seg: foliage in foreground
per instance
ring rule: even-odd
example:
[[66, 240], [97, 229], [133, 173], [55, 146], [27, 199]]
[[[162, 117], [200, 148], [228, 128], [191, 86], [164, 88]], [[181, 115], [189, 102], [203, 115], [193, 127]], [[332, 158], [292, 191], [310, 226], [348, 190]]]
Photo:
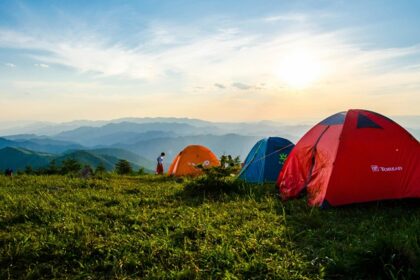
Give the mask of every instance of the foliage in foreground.
[[370, 279], [374, 278], [393, 279], [415, 279], [420, 277], [420, 242], [418, 236], [420, 229], [420, 208], [418, 202], [405, 202], [377, 203], [325, 210], [307, 208], [304, 199], [283, 203], [278, 199], [273, 186], [249, 186], [246, 192], [227, 192], [217, 198], [204, 195], [187, 196], [182, 185], [166, 177], [154, 176], [129, 177], [123, 176], [86, 180], [61, 176], [19, 176], [12, 178], [0, 176], [0, 279], [33, 278], [105, 278], [222, 279], [314, 279], [337, 278]]
[[192, 195], [207, 195], [211, 197], [216, 197], [224, 194], [231, 193], [229, 194], [235, 193], [239, 194], [249, 191], [249, 186], [243, 181], [237, 180], [235, 175], [241, 170], [241, 163], [239, 157], [234, 158], [229, 155], [222, 155], [220, 159], [220, 165], [208, 168], [199, 164], [195, 167], [199, 169], [204, 173], [200, 176], [195, 178], [191, 178], [185, 182], [185, 189], [184, 187], [185, 194]]

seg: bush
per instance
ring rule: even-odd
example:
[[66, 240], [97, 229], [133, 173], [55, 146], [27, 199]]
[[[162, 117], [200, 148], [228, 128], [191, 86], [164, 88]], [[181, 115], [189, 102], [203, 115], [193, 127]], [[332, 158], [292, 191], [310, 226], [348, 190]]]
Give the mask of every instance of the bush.
[[25, 168], [24, 173], [28, 175], [31, 175], [35, 173], [31, 165], [27, 165]]
[[203, 175], [197, 178], [187, 181], [184, 186], [184, 191], [190, 194], [194, 195], [209, 194], [234, 193], [238, 193], [243, 191], [246, 189], [246, 185], [244, 182], [233, 177], [219, 177], [208, 175]]
[[92, 177], [94, 173], [92, 167], [89, 165], [85, 165], [81, 171], [80, 170], [80, 175], [81, 177], [87, 179], [85, 178], [90, 178]]
[[190, 180], [186, 182], [184, 187], [184, 191], [190, 194], [216, 194], [225, 193], [240, 192], [246, 189], [246, 185], [243, 181], [237, 180], [235, 176], [239, 171], [241, 167], [239, 157], [234, 158], [229, 155], [223, 155], [220, 159], [221, 165], [213, 167], [207, 168], [200, 164], [200, 165], [195, 166], [203, 171], [203, 175], [196, 178]]
[[116, 164], [115, 169], [116, 173], [120, 175], [127, 175], [132, 173], [132, 168], [130, 164], [127, 160], [119, 160]]
[[241, 164], [239, 156], [238, 156], [234, 158], [230, 155], [222, 155], [220, 159], [220, 164], [219, 166], [215, 166], [208, 168], [204, 166], [201, 164], [196, 165], [196, 168], [200, 169], [205, 175], [216, 178], [222, 178], [230, 176], [234, 176], [239, 172], [241, 168]]
[[59, 170], [60, 171], [56, 163], [56, 160], [52, 160], [52, 162], [51, 160], [48, 166], [45, 170], [40, 170], [41, 174], [43, 172], [45, 172], [45, 174], [52, 175], [59, 174]]
[[94, 172], [96, 176], [97, 175], [104, 175], [102, 174], [106, 173], [106, 169], [103, 163], [101, 162], [96, 168]]
[[65, 175], [66, 174], [76, 174], [80, 172], [82, 168], [82, 165], [76, 160], [72, 158], [68, 158], [68, 159], [63, 160], [61, 170], [61, 174]]
[[137, 175], [145, 175], [146, 173], [144, 168], [142, 167], [140, 167], [137, 173]]

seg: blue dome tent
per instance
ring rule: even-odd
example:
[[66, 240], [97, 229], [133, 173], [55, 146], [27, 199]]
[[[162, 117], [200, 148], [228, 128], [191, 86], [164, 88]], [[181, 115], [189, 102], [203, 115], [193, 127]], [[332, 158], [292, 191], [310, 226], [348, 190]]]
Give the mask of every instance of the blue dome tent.
[[257, 142], [247, 156], [242, 169], [238, 176], [241, 179], [247, 182], [254, 183], [276, 182], [280, 171], [286, 158], [294, 147], [293, 143], [286, 139], [278, 137], [268, 137]]

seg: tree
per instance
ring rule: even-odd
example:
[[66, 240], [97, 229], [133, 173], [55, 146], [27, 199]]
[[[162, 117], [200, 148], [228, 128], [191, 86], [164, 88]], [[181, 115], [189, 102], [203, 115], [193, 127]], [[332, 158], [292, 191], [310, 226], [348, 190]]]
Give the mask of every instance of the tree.
[[81, 177], [84, 178], [90, 178], [93, 174], [93, 170], [90, 165], [85, 165], [81, 171], [80, 172]]
[[54, 159], [50, 161], [49, 165], [45, 171], [47, 172], [45, 173], [51, 175], [55, 174], [58, 174], [59, 172], [59, 170], [56, 164], [56, 160]]
[[124, 175], [131, 174], [132, 172], [132, 168], [130, 164], [127, 160], [120, 160], [116, 163], [115, 168], [115, 170], [117, 174]]
[[96, 167], [95, 171], [95, 175], [101, 175], [106, 172], [106, 169], [103, 163], [102, 162]]
[[34, 171], [31, 165], [27, 165], [25, 168], [24, 173], [28, 175], [30, 175], [34, 174]]
[[82, 166], [81, 165], [78, 161], [73, 158], [69, 158], [64, 160], [63, 160], [62, 164], [61, 171], [62, 174], [77, 173], [81, 170]]
[[137, 173], [139, 175], [144, 175], [145, 173], [144, 167], [140, 167]]

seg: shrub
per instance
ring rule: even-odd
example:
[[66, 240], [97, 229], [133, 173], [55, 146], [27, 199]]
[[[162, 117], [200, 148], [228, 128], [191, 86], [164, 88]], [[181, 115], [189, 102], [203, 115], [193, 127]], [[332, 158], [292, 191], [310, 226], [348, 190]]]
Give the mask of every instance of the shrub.
[[95, 175], [103, 175], [106, 171], [106, 169], [103, 163], [102, 162], [96, 167], [95, 171]]
[[218, 166], [214, 166], [209, 168], [205, 167], [201, 164], [196, 165], [196, 168], [201, 169], [205, 175], [216, 178], [222, 178], [235, 175], [239, 172], [241, 168], [241, 164], [239, 156], [238, 156], [234, 158], [230, 155], [222, 155], [220, 158], [220, 165]]
[[89, 165], [85, 165], [81, 171], [80, 172], [80, 176], [83, 178], [88, 178], [92, 177], [94, 173], [93, 174], [93, 170], [91, 166]]
[[61, 170], [61, 174], [75, 174], [80, 172], [82, 168], [82, 165], [76, 160], [72, 158], [68, 158], [68, 159], [63, 160]]
[[127, 160], [119, 160], [116, 164], [115, 169], [116, 173], [120, 175], [127, 175], [132, 173], [132, 168], [130, 164]]
[[31, 165], [27, 165], [25, 168], [24, 173], [28, 175], [30, 175], [34, 174], [34, 171]]
[[243, 191], [246, 189], [246, 185], [244, 182], [233, 177], [220, 177], [206, 174], [190, 180], [185, 183], [184, 187], [184, 191], [189, 194], [195, 195], [206, 194], [204, 193], [210, 194], [233, 193], [238, 193]]
[[50, 160], [49, 166], [43, 171], [40, 172], [45, 172], [45, 174], [51, 175], [58, 174], [59, 172], [59, 168], [57, 167], [56, 160], [52, 160], [51, 162]]
[[187, 181], [184, 187], [184, 191], [190, 194], [204, 194], [202, 193], [215, 194], [236, 192], [240, 192], [246, 189], [246, 185], [243, 181], [237, 180], [235, 176], [241, 168], [239, 156], [234, 158], [230, 155], [223, 155], [220, 159], [221, 164], [218, 166], [207, 168], [200, 164], [195, 167], [203, 170], [203, 175], [193, 179]]

